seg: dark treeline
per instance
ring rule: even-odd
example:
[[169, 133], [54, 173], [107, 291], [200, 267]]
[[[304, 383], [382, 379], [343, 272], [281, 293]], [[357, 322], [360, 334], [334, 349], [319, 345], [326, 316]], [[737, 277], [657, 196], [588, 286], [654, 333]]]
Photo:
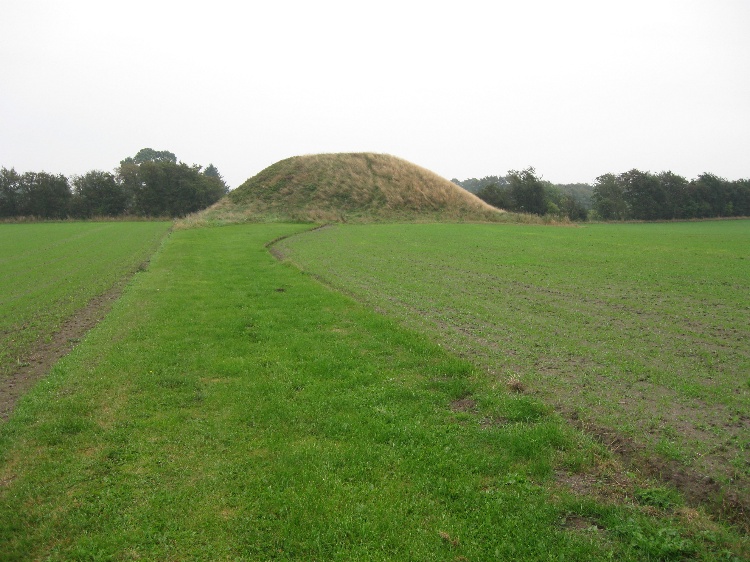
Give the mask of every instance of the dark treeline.
[[473, 193], [486, 202], [496, 207], [511, 211], [568, 218], [574, 221], [586, 221], [591, 205], [592, 187], [587, 184], [553, 184], [538, 177], [533, 167], [520, 171], [510, 170], [506, 176], [488, 176], [481, 179], [472, 178], [462, 181], [455, 179], [450, 181]]
[[122, 160], [115, 173], [93, 170], [69, 180], [66, 176], [39, 172], [27, 172], [20, 174], [13, 169], [0, 168], [0, 218], [27, 217], [51, 219], [132, 216], [163, 217], [177, 217], [206, 208], [227, 193], [228, 188], [215, 166], [202, 167], [178, 162], [174, 153], [144, 148], [134, 156]]
[[607, 220], [660, 220], [750, 216], [750, 179], [744, 179], [729, 181], [709, 173], [705, 173], [690, 181], [683, 177], [670, 172], [655, 174], [634, 169], [618, 175], [606, 174], [598, 177], [594, 186], [593, 199], [594, 209], [600, 218]]
[[487, 176], [480, 179], [475, 178], [471, 178], [464, 180], [459, 180], [454, 177], [451, 181], [468, 191], [475, 194], [487, 186], [494, 185], [501, 187], [507, 186], [508, 182], [505, 176]]
[[490, 204], [507, 210], [542, 215], [564, 216], [579, 222], [588, 218], [608, 220], [663, 220], [750, 216], [750, 179], [730, 181], [706, 172], [692, 181], [671, 172], [655, 174], [634, 169], [618, 175], [606, 174], [599, 176], [593, 186], [586, 184], [552, 184], [539, 178], [532, 167], [519, 172], [511, 170], [507, 176], [489, 176], [480, 180], [474, 178], [464, 181], [452, 180]]

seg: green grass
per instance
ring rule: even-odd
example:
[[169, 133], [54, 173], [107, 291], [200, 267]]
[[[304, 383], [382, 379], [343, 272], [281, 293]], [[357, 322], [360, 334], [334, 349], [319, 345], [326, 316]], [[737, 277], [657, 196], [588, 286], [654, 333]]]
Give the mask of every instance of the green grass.
[[101, 223], [62, 223], [0, 224], [0, 373], [0, 377], [8, 376], [19, 363], [23, 361], [38, 342], [48, 340], [64, 320], [86, 305], [91, 299], [107, 291], [125, 275], [132, 272], [149, 257], [169, 227], [169, 223], [143, 222], [105, 222]]
[[598, 224], [580, 228], [486, 225], [351, 225], [319, 230], [283, 241], [278, 248], [308, 272], [419, 329], [428, 330], [439, 343], [465, 356], [499, 382], [514, 376], [547, 403], [553, 404], [584, 420], [615, 429], [669, 458], [690, 466], [747, 495], [750, 478], [750, 323], [750, 221], [659, 224]]
[[489, 387], [482, 372], [418, 334], [321, 285], [288, 264], [276, 262], [264, 247], [266, 241], [301, 230], [298, 226], [258, 225], [176, 231], [144, 272], [139, 273], [108, 317], [23, 400], [10, 420], [0, 428], [0, 560], [550, 560], [731, 559], [731, 552], [742, 553], [743, 539], [719, 525], [707, 524], [698, 512], [683, 512], [667, 492], [643, 486], [631, 500], [615, 503], [572, 492], [559, 482], [559, 475], [573, 476], [595, 467], [604, 453], [534, 398]]

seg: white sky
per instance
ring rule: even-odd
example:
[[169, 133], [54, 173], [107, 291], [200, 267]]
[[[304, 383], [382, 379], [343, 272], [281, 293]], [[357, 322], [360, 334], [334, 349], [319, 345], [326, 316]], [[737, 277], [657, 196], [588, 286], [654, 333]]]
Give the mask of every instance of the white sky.
[[438, 1], [211, 1], [0, 0], [0, 167], [74, 175], [93, 169], [112, 170], [143, 147], [173, 151], [182, 162], [216, 165], [232, 188], [282, 158], [309, 153], [369, 151], [393, 154], [450, 178], [483, 177], [533, 165], [545, 179], [556, 183], [593, 182], [597, 175], [636, 168], [656, 172], [669, 169], [690, 179], [705, 171], [731, 179], [750, 177], [750, 0]]

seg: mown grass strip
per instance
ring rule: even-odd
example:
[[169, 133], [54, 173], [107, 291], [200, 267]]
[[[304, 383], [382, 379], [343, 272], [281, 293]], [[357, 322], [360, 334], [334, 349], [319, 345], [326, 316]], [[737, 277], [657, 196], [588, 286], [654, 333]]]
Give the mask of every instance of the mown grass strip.
[[[0, 558], [4, 560], [137, 559], [184, 560], [522, 560], [679, 559], [687, 556], [731, 558], [742, 542], [722, 528], [703, 529], [667, 506], [611, 505], [558, 488], [553, 477], [557, 471], [579, 472], [593, 465], [600, 451], [532, 399], [487, 387], [471, 366], [420, 336], [322, 286], [289, 265], [277, 263], [263, 246], [266, 241], [300, 230], [300, 226], [256, 225], [174, 232], [147, 272], [140, 272], [110, 315], [20, 403], [13, 417], [0, 430]], [[643, 495], [651, 501], [662, 497], [654, 491]]]

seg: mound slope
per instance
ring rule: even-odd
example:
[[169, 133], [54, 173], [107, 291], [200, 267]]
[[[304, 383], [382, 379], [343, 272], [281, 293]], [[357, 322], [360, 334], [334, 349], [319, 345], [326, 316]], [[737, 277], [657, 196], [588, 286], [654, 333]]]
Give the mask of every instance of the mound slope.
[[369, 153], [340, 153], [298, 156], [279, 161], [248, 180], [207, 211], [206, 218], [231, 220], [330, 221], [377, 221], [408, 220], [498, 221], [503, 212], [485, 203], [477, 197], [434, 173], [409, 162], [389, 155]]

